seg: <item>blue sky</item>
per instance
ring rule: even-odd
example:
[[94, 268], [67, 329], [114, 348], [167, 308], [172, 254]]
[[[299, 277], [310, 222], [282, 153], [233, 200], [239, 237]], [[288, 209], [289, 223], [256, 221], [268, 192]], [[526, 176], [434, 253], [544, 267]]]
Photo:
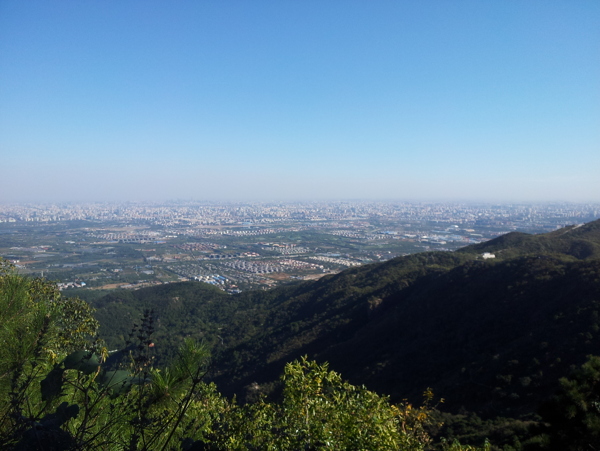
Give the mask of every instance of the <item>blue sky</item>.
[[266, 1], [28, 1], [4, 0], [0, 2], [0, 202], [158, 200], [177, 199], [228, 200], [380, 199], [510, 201], [600, 201], [600, 4], [597, 0], [559, 1], [448, 1], [286, 0]]

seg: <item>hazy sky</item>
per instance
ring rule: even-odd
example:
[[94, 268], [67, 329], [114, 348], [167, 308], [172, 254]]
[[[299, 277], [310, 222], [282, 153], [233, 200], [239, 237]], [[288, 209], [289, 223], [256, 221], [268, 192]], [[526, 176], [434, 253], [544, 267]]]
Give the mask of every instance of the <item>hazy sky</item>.
[[0, 202], [197, 199], [264, 200], [338, 199], [533, 200], [600, 201], [600, 0], [553, 1], [345, 0], [64, 1], [1, 0], [0, 9]]

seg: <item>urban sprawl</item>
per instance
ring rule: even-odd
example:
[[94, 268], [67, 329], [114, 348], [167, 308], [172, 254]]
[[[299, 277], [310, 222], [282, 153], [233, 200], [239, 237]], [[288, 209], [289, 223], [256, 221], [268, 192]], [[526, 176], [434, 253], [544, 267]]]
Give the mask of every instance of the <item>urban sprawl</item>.
[[53, 204], [0, 204], [0, 256], [14, 264], [21, 272], [54, 280], [62, 290], [85, 290], [136, 289], [146, 286], [179, 281], [196, 280], [215, 285], [224, 290], [233, 293], [248, 289], [265, 288], [301, 280], [315, 279], [347, 268], [427, 250], [451, 250], [488, 240], [512, 231], [543, 233], [571, 224], [579, 224], [600, 218], [600, 204], [549, 203], [545, 204], [490, 204], [351, 201], [332, 202], [280, 202], [230, 203], [208, 202]]

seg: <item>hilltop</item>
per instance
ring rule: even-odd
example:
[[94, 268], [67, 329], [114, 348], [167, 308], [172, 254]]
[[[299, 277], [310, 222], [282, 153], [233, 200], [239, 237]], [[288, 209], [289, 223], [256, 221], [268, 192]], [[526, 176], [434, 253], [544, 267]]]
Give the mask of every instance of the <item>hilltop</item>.
[[505, 259], [528, 254], [557, 254], [564, 258], [568, 256], [583, 260], [600, 258], [600, 219], [586, 224], [568, 226], [545, 234], [533, 235], [517, 232], [512, 232], [482, 243], [465, 247], [456, 251], [457, 253], [474, 254], [486, 252], [498, 253], [497, 257]]

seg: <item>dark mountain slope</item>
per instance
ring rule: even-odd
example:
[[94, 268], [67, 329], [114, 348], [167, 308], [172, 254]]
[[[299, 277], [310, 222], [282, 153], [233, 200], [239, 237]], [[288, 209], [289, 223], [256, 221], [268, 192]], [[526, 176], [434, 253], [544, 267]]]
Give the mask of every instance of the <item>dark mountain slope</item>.
[[308, 314], [305, 320], [281, 324], [277, 321], [263, 333], [223, 355], [224, 377], [216, 378], [223, 390], [239, 392], [245, 384], [272, 381], [285, 362], [304, 354], [321, 361], [329, 361], [332, 367], [355, 383], [365, 383], [370, 388], [398, 399], [406, 397], [416, 400], [427, 386], [447, 399], [447, 408], [455, 410], [462, 406], [489, 415], [500, 412], [506, 415], [534, 411], [538, 401], [551, 394], [558, 378], [568, 372], [570, 365], [583, 363], [585, 356], [600, 349], [600, 261], [573, 262], [552, 258], [523, 257], [515, 260], [497, 263], [472, 261], [445, 271], [428, 272], [393, 289], [388, 286], [381, 290], [351, 291], [351, 299], [334, 291], [318, 301], [326, 304], [345, 303], [346, 310], [328, 309], [326, 315], [311, 300], [294, 298], [287, 301]]
[[[535, 410], [538, 401], [551, 394], [559, 377], [567, 373], [571, 364], [581, 364], [587, 355], [600, 350], [600, 258], [600, 220], [583, 226], [566, 228], [544, 235], [511, 234], [455, 252], [435, 252], [416, 254], [349, 270], [322, 279], [267, 291], [257, 291], [228, 296], [204, 284], [178, 284], [119, 294], [98, 301], [99, 318], [113, 343], [125, 334], [135, 316], [143, 308], [155, 308], [157, 320], [157, 346], [163, 354], [182, 336], [190, 335], [216, 345], [214, 379], [225, 394], [242, 393], [251, 382], [270, 383], [282, 372], [284, 364], [302, 355], [328, 362], [353, 383], [365, 383], [371, 389], [392, 395], [395, 400], [407, 397], [417, 401], [425, 387], [433, 387], [437, 395], [447, 398], [446, 407], [455, 411], [461, 407], [489, 415], [517, 415]], [[498, 258], [482, 261], [481, 252], [494, 252]]]
[[[264, 318], [262, 331], [248, 341], [228, 350], [220, 357], [218, 367], [223, 371], [223, 377], [219, 377], [225, 391], [237, 391], [244, 385], [250, 383], [260, 374], [263, 380], [268, 380], [280, 373], [284, 364], [304, 354], [314, 354], [349, 338], [367, 324], [383, 299], [411, 286], [414, 281], [427, 274], [442, 273], [471, 258], [444, 252], [432, 252], [412, 255], [380, 264], [351, 269], [334, 276], [326, 277], [316, 282], [299, 286], [294, 294], [285, 289], [273, 290], [281, 301], [271, 305]], [[244, 327], [238, 322], [234, 322], [230, 328]]]
[[398, 399], [407, 396], [415, 400], [426, 387], [433, 387], [435, 392], [447, 399], [446, 407], [455, 410], [464, 405], [467, 409], [489, 414], [500, 411], [504, 414], [522, 413], [534, 410], [538, 401], [551, 394], [558, 378], [568, 372], [570, 365], [583, 363], [585, 356], [600, 350], [600, 322], [597, 315], [600, 310], [600, 262], [563, 262], [553, 259], [523, 258], [514, 261], [495, 264], [479, 262], [464, 265], [442, 275], [425, 277], [404, 293], [385, 300], [379, 317], [349, 340], [317, 354], [320, 359], [327, 360], [353, 381], [360, 381]]

